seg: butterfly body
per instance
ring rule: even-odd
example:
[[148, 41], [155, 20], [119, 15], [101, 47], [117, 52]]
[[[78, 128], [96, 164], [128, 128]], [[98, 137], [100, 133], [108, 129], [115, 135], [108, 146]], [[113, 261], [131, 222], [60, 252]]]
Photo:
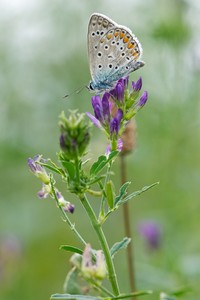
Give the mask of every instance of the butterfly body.
[[130, 30], [124, 26], [119, 25], [104, 15], [95, 13], [90, 18], [88, 29], [88, 53], [91, 75], [92, 79], [88, 87], [90, 90], [101, 93], [101, 92], [112, 89], [120, 78], [127, 76], [132, 72], [138, 69], [144, 65], [144, 62], [140, 61], [139, 59], [142, 53], [142, 47], [137, 39]]

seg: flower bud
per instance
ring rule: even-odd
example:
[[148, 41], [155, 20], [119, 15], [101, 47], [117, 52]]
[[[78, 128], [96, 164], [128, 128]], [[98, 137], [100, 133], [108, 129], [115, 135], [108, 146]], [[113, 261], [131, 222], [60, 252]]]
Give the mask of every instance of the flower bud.
[[88, 145], [90, 139], [89, 128], [88, 124], [85, 122], [84, 118], [84, 114], [77, 114], [76, 112], [72, 112], [68, 119], [67, 117], [66, 119], [64, 112], [63, 112], [60, 117], [60, 121], [59, 123], [61, 131], [60, 140], [60, 146], [64, 155], [65, 158], [69, 160], [74, 160], [84, 155], [84, 153]]
[[28, 159], [28, 164], [29, 168], [33, 174], [37, 177], [45, 184], [49, 184], [50, 182], [50, 178], [45, 169], [40, 163], [42, 160], [42, 156], [40, 155], [36, 155], [33, 159], [31, 158]]

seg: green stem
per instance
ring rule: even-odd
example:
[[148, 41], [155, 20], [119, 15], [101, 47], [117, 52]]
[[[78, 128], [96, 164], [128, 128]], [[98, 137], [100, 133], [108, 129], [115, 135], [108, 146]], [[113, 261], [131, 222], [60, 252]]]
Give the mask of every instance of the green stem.
[[100, 181], [99, 183], [100, 187], [102, 190], [103, 191], [102, 196], [101, 202], [100, 213], [100, 217], [99, 215], [100, 221], [105, 215], [105, 201], [106, 195], [105, 191], [106, 185], [110, 177], [110, 172], [112, 164], [112, 161], [110, 161], [107, 168], [106, 178], [105, 179], [103, 187]]
[[78, 157], [76, 157], [75, 162], [76, 177], [76, 181], [79, 185], [80, 181], [80, 177], [79, 166], [79, 161]]
[[97, 235], [103, 251], [104, 253], [105, 259], [107, 264], [109, 279], [112, 286], [113, 292], [115, 296], [118, 296], [120, 292], [119, 293], [119, 289], [116, 274], [114, 266], [110, 253], [109, 247], [105, 236], [100, 223], [98, 221], [94, 212], [87, 199], [85, 195], [83, 195], [79, 197], [89, 217], [93, 227], [96, 232]]
[[65, 222], [69, 225], [70, 229], [74, 232], [82, 244], [85, 246], [87, 245], [86, 241], [85, 241], [76, 229], [74, 224], [72, 223], [64, 210], [62, 206], [60, 206], [59, 201], [56, 194], [54, 186], [52, 177], [50, 177], [50, 181], [52, 190], [53, 196], [57, 204], [57, 205], [61, 212], [63, 216]]

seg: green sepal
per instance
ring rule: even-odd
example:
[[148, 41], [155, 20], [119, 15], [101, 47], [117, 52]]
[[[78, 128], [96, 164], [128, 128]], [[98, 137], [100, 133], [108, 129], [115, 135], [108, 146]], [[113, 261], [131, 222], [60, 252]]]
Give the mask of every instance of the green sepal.
[[127, 194], [127, 190], [129, 186], [131, 183], [132, 182], [127, 182], [125, 183], [124, 183], [121, 187], [119, 191], [119, 195], [115, 198], [114, 202], [114, 206], [116, 206], [121, 199]]
[[96, 162], [94, 162], [92, 166], [91, 165], [90, 174], [92, 176], [97, 175], [115, 156], [120, 152], [116, 150], [114, 151], [113, 151], [109, 154], [108, 158], [104, 155], [100, 156]]
[[63, 288], [64, 292], [65, 293], [69, 293], [73, 295], [74, 294], [79, 294], [81, 293], [80, 284], [78, 281], [79, 270], [75, 267], [73, 267], [69, 272], [66, 277]]
[[77, 253], [81, 255], [83, 254], [83, 251], [80, 249], [76, 247], [68, 245], [62, 245], [58, 248], [69, 252]]
[[114, 187], [113, 183], [111, 180], [107, 182], [106, 185], [106, 192], [108, 206], [110, 207], [111, 210], [114, 206], [114, 196], [115, 198]]
[[61, 162], [64, 168], [65, 168], [70, 179], [73, 180], [75, 179], [75, 177], [76, 171], [75, 173], [75, 168], [74, 164], [70, 162], [65, 160], [61, 160]]
[[158, 183], [160, 182], [155, 182], [157, 183], [154, 183], [148, 186], [144, 186], [141, 190], [136, 191], [130, 194], [126, 197], [125, 198], [121, 198], [117, 203], [117, 205], [119, 205], [123, 204], [134, 197], [139, 195], [148, 190], [156, 185], [160, 184]]
[[120, 250], [126, 248], [131, 241], [131, 238], [125, 237], [122, 241], [115, 243], [110, 250], [110, 253], [113, 258], [115, 254]]

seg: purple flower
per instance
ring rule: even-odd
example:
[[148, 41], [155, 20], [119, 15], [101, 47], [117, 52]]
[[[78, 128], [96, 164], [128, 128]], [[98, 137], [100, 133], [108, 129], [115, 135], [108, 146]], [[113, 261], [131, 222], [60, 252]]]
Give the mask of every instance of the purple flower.
[[146, 241], [149, 248], [149, 249], [154, 250], [158, 249], [160, 245], [161, 232], [160, 228], [158, 224], [152, 221], [144, 221], [139, 224], [139, 233], [143, 236]]
[[142, 87], [142, 78], [140, 77], [135, 84], [134, 80], [132, 83], [133, 90], [136, 92], [140, 91]]
[[120, 125], [123, 115], [123, 111], [120, 109], [118, 109], [116, 116], [111, 120], [110, 125], [110, 132], [111, 134], [114, 133], [117, 135], [119, 131], [120, 127]]
[[51, 181], [50, 180], [49, 176], [46, 172], [45, 168], [41, 165], [40, 166], [40, 162], [42, 162], [42, 156], [40, 155], [36, 155], [33, 159], [31, 158], [28, 159], [28, 164], [30, 171], [44, 183], [47, 184]]
[[103, 250], [99, 250], [95, 251], [96, 260], [94, 262], [93, 257], [94, 251], [91, 247], [90, 244], [87, 244], [85, 248], [83, 253], [82, 260], [81, 270], [86, 278], [96, 279], [101, 281], [102, 280], [107, 276], [107, 269], [104, 255], [102, 251]]
[[138, 109], [142, 108], [146, 103], [148, 99], [148, 92], [146, 91], [144, 91], [138, 102], [135, 104]]
[[97, 120], [101, 121], [103, 120], [103, 116], [102, 105], [101, 99], [99, 95], [94, 95], [96, 96], [92, 96], [91, 100], [94, 111], [94, 112], [96, 119], [99, 119]]
[[127, 82], [127, 79], [120, 78], [122, 79], [118, 80], [118, 81], [114, 89], [110, 91], [110, 93], [114, 98], [116, 100], [123, 101], [124, 97], [124, 93]]
[[102, 98], [102, 103], [103, 117], [106, 122], [109, 122], [110, 120], [110, 107], [109, 100], [110, 94], [106, 92], [106, 94], [105, 92]]
[[51, 195], [52, 192], [51, 187], [48, 183], [48, 185], [44, 184], [43, 183], [42, 188], [37, 194], [40, 199], [45, 199], [50, 195]]
[[[123, 147], [123, 143], [122, 139], [118, 139], [117, 144], [117, 149], [120, 153], [121, 152]], [[111, 145], [109, 144], [106, 149], [105, 155], [108, 156], [109, 156], [109, 155], [111, 152]]]
[[61, 191], [60, 193], [57, 189], [56, 191], [56, 196], [58, 200], [59, 204], [59, 205], [63, 207], [64, 211], [72, 213], [74, 212], [75, 206], [68, 201], [65, 200], [61, 193]]
[[88, 112], [86, 112], [86, 114], [90, 119], [94, 125], [98, 128], [103, 129], [103, 128], [99, 120], [90, 113]]

